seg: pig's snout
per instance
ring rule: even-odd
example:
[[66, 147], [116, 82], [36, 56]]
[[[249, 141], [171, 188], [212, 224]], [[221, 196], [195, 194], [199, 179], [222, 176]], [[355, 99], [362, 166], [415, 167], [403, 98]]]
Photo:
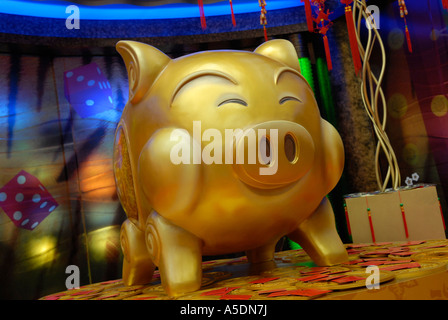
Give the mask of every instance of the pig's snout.
[[[243, 135], [238, 138], [235, 145], [236, 161], [234, 165], [235, 171], [240, 179], [251, 186], [265, 189], [281, 187], [299, 180], [302, 177], [311, 169], [314, 158], [314, 142], [309, 132], [302, 126], [296, 123], [288, 121], [267, 121], [246, 129]], [[254, 153], [258, 157], [253, 157]]]

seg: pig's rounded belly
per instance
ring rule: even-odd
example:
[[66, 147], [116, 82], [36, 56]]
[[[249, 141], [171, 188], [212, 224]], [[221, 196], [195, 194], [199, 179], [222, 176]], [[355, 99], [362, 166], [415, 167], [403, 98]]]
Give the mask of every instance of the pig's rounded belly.
[[203, 250], [203, 255], [213, 255], [230, 253], [243, 251], [256, 248], [276, 241], [296, 228], [300, 222], [306, 218], [307, 214], [297, 208], [285, 206], [279, 207], [279, 206], [256, 204], [248, 202], [242, 203], [227, 201], [218, 203], [212, 206], [204, 204], [198, 206], [196, 210], [180, 221], [178, 221], [178, 225], [196, 236], [202, 240], [204, 245]]

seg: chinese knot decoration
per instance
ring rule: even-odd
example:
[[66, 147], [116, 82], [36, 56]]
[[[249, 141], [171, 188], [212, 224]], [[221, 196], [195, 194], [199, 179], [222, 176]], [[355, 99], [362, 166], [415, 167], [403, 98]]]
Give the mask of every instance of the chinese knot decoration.
[[[308, 30], [311, 32], [319, 32], [323, 37], [324, 46], [327, 60], [328, 69], [332, 70], [331, 54], [326, 33], [333, 24], [329, 17], [332, 12], [325, 8], [325, 0], [301, 0], [304, 4]], [[358, 45], [351, 7], [352, 0], [340, 0], [341, 4], [345, 4], [345, 12], [346, 20], [350, 43], [350, 46], [356, 74], [358, 74], [362, 68], [361, 58], [359, 52]], [[318, 9], [315, 11], [316, 17], [313, 17], [312, 5]]]
[[[411, 40], [408, 28], [406, 19], [406, 15], [408, 15], [408, 11], [404, 0], [398, 0], [398, 4], [400, 9], [400, 17], [404, 19], [405, 29], [406, 36], [409, 53], [410, 51], [412, 54], [412, 47]], [[443, 0], [442, 3], [447, 2], [448, 4], [448, 0]]]
[[[331, 13], [328, 9], [325, 12], [325, 0], [312, 0], [314, 1], [306, 0], [302, 0], [302, 2], [305, 2], [305, 10], [307, 21], [308, 31], [313, 32], [319, 33], [322, 35], [326, 56], [328, 70], [332, 70], [332, 63], [330, 49], [326, 33], [333, 24], [333, 22], [328, 18]], [[313, 17], [312, 12], [311, 4], [317, 8], [316, 12], [316, 17]]]
[[259, 0], [259, 6], [261, 7], [260, 20], [260, 24], [263, 25], [264, 35], [265, 41], [268, 41], [267, 31], [266, 28], [267, 23], [266, 12], [267, 14], [266, 7], [266, 1], [264, 0]]

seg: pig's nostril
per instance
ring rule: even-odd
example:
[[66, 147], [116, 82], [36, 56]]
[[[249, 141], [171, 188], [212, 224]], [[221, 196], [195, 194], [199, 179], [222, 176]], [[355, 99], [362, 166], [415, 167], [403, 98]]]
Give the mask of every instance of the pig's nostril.
[[271, 161], [270, 142], [270, 141], [268, 136], [263, 136], [260, 141], [260, 154], [262, 161], [263, 164], [268, 165], [269, 165]]
[[294, 163], [297, 161], [297, 155], [296, 140], [292, 134], [289, 133], [285, 135], [284, 142], [284, 149], [286, 157], [287, 158], [289, 162]]

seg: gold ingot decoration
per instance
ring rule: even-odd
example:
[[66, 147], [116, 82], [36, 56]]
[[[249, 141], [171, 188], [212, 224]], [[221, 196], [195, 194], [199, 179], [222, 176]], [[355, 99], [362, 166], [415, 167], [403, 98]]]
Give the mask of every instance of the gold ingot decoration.
[[348, 260], [348, 255], [336, 230], [333, 210], [326, 196], [336, 185], [343, 171], [344, 153], [342, 141], [336, 129], [321, 117], [312, 89], [301, 74], [297, 54], [292, 44], [285, 40], [272, 40], [262, 44], [254, 52], [225, 50], [200, 52], [173, 59], [150, 45], [132, 41], [119, 41], [116, 47], [126, 65], [129, 81], [129, 99], [117, 128], [114, 149], [114, 169], [118, 195], [128, 218], [122, 227], [121, 242], [124, 256], [123, 281], [128, 286], [149, 283], [157, 266], [163, 287], [169, 296], [174, 297], [201, 289], [202, 256], [246, 252], [249, 262], [256, 264], [274, 259], [275, 244], [285, 235], [302, 246], [315, 263], [321, 266], [340, 264]]

